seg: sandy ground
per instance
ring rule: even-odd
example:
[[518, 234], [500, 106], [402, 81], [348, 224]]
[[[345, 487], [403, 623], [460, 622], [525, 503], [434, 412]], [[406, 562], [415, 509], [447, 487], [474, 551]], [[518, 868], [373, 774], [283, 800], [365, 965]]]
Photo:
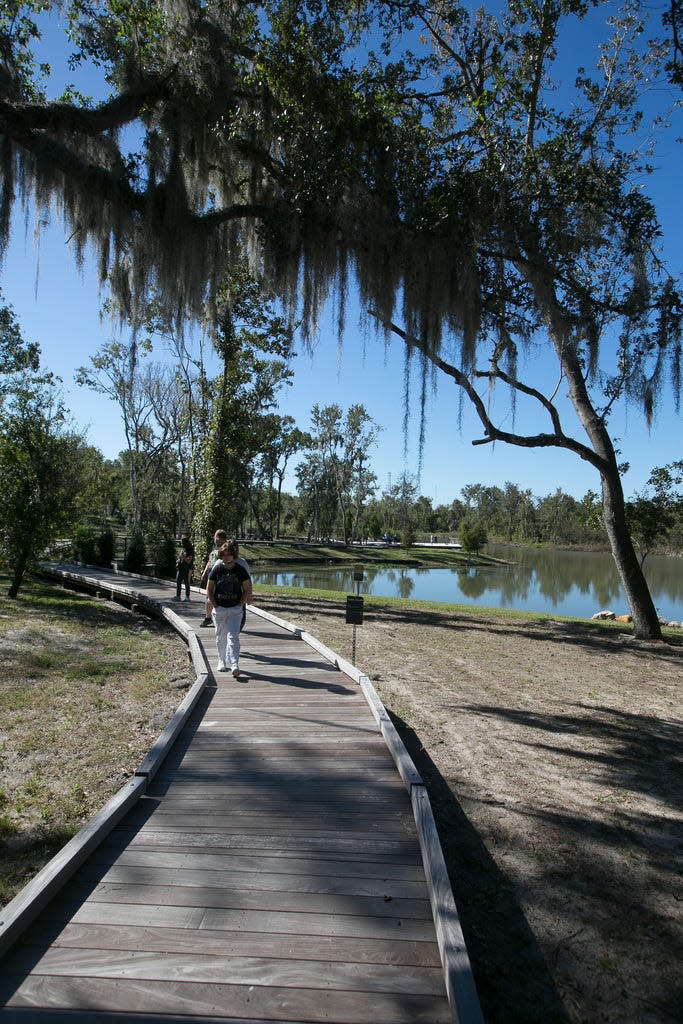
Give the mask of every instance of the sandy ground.
[[[683, 941], [681, 717], [683, 672], [683, 647], [639, 642], [619, 629], [550, 622], [367, 606], [363, 625], [356, 628], [356, 665], [371, 678], [427, 782], [487, 1022], [599, 1022], [657, 1024], [683, 1021]], [[346, 624], [343, 605], [257, 594], [256, 604], [310, 631], [351, 661], [353, 628]]]

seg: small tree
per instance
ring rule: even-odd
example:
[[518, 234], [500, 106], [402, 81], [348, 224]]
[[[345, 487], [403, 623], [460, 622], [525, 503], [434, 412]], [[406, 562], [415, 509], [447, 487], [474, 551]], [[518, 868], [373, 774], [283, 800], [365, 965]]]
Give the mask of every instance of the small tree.
[[114, 559], [116, 542], [114, 531], [108, 527], [101, 532], [97, 539], [98, 564], [102, 566], [110, 566]]
[[75, 516], [74, 498], [80, 487], [82, 436], [65, 429], [65, 411], [49, 378], [42, 384], [26, 381], [16, 388], [0, 413], [0, 535], [3, 553], [10, 575], [9, 597], [16, 598], [26, 573], [52, 542], [73, 529]]
[[628, 528], [633, 541], [639, 553], [641, 567], [649, 553], [658, 545], [665, 541], [676, 523], [680, 518], [683, 505], [683, 498], [675, 489], [683, 480], [683, 460], [653, 470], [647, 482], [647, 487], [651, 493], [645, 492], [637, 495], [626, 504]]
[[459, 536], [461, 547], [469, 554], [478, 554], [482, 548], [487, 542], [487, 534], [485, 528], [479, 524], [470, 522], [466, 520], [460, 524]]
[[170, 537], [165, 537], [155, 554], [155, 574], [162, 578], [170, 578], [174, 577], [176, 573], [177, 547], [175, 540]]
[[140, 530], [134, 530], [131, 536], [123, 563], [123, 567], [124, 571], [136, 573], [143, 573], [146, 567], [147, 556], [144, 536]]
[[97, 561], [97, 543], [94, 528], [84, 525], [79, 525], [76, 529], [73, 541], [73, 546], [75, 558], [80, 562], [89, 565], [94, 565]]
[[401, 535], [401, 546], [405, 549], [409, 549], [414, 545], [415, 539], [415, 532], [411, 523], [407, 523], [404, 528]]

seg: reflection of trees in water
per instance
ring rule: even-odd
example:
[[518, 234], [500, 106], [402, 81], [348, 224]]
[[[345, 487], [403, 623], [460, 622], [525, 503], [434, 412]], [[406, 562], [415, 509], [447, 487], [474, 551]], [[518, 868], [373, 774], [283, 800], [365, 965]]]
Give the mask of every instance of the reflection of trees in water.
[[644, 569], [646, 578], [653, 592], [664, 595], [673, 602], [683, 604], [683, 557], [670, 557], [650, 555]]
[[403, 568], [390, 568], [383, 570], [378, 570], [383, 574], [383, 578], [394, 587], [398, 596], [402, 598], [407, 598], [411, 596], [415, 585], [415, 581], [413, 577], [415, 570]]
[[[350, 593], [397, 595], [404, 598], [412, 597], [417, 587], [419, 598], [458, 602], [461, 595], [463, 600], [507, 607], [526, 606], [542, 612], [560, 606], [572, 593], [583, 595], [586, 616], [599, 609], [611, 607], [617, 613], [628, 611], [611, 555], [600, 552], [557, 551], [550, 549], [529, 549], [506, 546], [491, 546], [488, 552], [507, 560], [507, 565], [444, 569], [368, 566], [364, 568], [364, 578], [359, 588], [352, 571], [335, 567], [299, 568], [276, 572], [254, 572], [255, 580], [295, 587], [306, 587]], [[682, 618], [682, 614], [674, 609], [666, 610], [666, 605], [683, 606], [683, 559], [651, 555], [644, 568], [657, 606], [669, 617]]]
[[535, 582], [539, 594], [549, 603], [556, 606], [561, 604], [574, 589], [586, 596], [593, 595], [595, 603], [604, 607], [621, 598], [621, 584], [612, 558], [608, 553], [558, 551], [553, 549], [535, 549], [513, 548], [505, 551], [507, 557], [515, 558], [517, 564], [510, 566], [505, 578], [506, 593], [510, 601], [528, 596], [531, 583]]
[[252, 573], [255, 584], [262, 583], [270, 585], [286, 586], [294, 588], [305, 588], [345, 592], [355, 591], [356, 585], [351, 571], [340, 569], [313, 569], [308, 567], [295, 570], [279, 571], [256, 571]]
[[473, 599], [479, 599], [489, 588], [489, 582], [492, 582], [491, 578], [487, 579], [486, 571], [481, 571], [473, 567], [458, 573], [458, 583], [463, 596]]
[[537, 569], [541, 593], [551, 598], [556, 594], [560, 595], [558, 599], [565, 597], [574, 586], [583, 595], [594, 595], [597, 604], [604, 607], [619, 600], [623, 601], [621, 583], [612, 557], [603, 553], [567, 552], [555, 552], [547, 551], [540, 560]]
[[398, 593], [401, 598], [407, 598], [411, 595], [415, 585], [415, 582], [411, 575], [408, 575], [409, 570], [402, 570], [398, 582]]
[[520, 599], [525, 600], [529, 597], [530, 587], [533, 580], [533, 573], [523, 566], [519, 565], [511, 565], [496, 572], [496, 581], [500, 594], [499, 603], [506, 607], [512, 606]]

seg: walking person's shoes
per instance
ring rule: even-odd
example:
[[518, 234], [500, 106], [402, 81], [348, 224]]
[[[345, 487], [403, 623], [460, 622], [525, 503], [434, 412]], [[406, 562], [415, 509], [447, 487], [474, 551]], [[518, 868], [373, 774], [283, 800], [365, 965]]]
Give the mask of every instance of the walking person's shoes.
[[208, 627], [214, 624], [210, 616], [206, 616], [200, 624], [200, 628]]
[[228, 670], [226, 663], [220, 660], [219, 661], [217, 667], [217, 671], [222, 672], [224, 672]]
[[236, 664], [231, 667], [232, 674], [234, 678], [239, 678], [241, 673], [240, 672], [239, 666]]

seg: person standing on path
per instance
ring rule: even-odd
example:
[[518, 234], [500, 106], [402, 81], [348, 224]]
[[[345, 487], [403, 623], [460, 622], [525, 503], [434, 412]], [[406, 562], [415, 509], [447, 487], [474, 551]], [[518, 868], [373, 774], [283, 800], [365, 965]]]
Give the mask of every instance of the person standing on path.
[[180, 600], [181, 590], [184, 584], [185, 590], [185, 600], [190, 601], [190, 582], [194, 563], [195, 551], [188, 535], [181, 536], [181, 547], [176, 566], [176, 592], [175, 601]]
[[[219, 529], [215, 532], [213, 540], [214, 546], [210, 552], [200, 580], [200, 587], [206, 590], [210, 572], [214, 565], [218, 557], [218, 551], [221, 545], [227, 541], [228, 537], [227, 533], [224, 529]], [[211, 615], [211, 607], [208, 598], [208, 590], [205, 608], [205, 617], [199, 626], [204, 628], [214, 625]], [[246, 571], [250, 575], [249, 565], [243, 557], [239, 556], [236, 560]], [[241, 628], [243, 628], [246, 620], [246, 604], [243, 609]]]
[[227, 671], [229, 667], [234, 677], [239, 678], [240, 631], [243, 609], [252, 600], [253, 594], [251, 579], [248, 572], [237, 560], [239, 553], [239, 547], [236, 540], [229, 540], [218, 549], [218, 557], [210, 572], [207, 584], [207, 600], [216, 629], [216, 644], [218, 655], [218, 671]]

